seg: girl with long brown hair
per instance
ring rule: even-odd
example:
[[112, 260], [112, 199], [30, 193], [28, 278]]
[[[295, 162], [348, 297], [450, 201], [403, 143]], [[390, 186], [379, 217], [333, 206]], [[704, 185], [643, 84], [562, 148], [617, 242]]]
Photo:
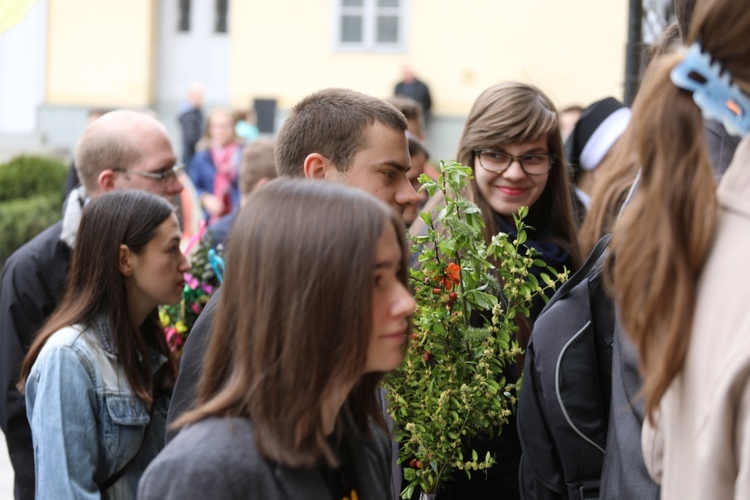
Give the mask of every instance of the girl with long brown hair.
[[[750, 10], [745, 2], [730, 0], [707, 0], [697, 4], [689, 37], [691, 50], [659, 59], [642, 86], [633, 116], [638, 156], [642, 169], [637, 194], [616, 225], [613, 243], [615, 291], [623, 325], [637, 349], [644, 382], [642, 391], [648, 417], [643, 430], [643, 452], [650, 474], [662, 485], [662, 499], [707, 498], [718, 499], [747, 498], [750, 493], [750, 423], [747, 412], [750, 395], [750, 319], [746, 297], [750, 225], [750, 144], [746, 135], [750, 126]], [[726, 128], [743, 138], [717, 192], [704, 135], [704, 117], [722, 120]]]
[[180, 302], [184, 282], [183, 273], [190, 267], [179, 248], [180, 232], [173, 206], [163, 198], [141, 191], [130, 190], [107, 193], [94, 199], [84, 208], [72, 257], [72, 264], [63, 299], [35, 339], [23, 364], [19, 387], [26, 397], [27, 413], [33, 435], [37, 498], [76, 499], [116, 498], [135, 499], [138, 479], [148, 463], [163, 446], [168, 403], [176, 372], [157, 314], [157, 305]]
[[[472, 168], [474, 175], [469, 184], [469, 196], [481, 209], [485, 225], [485, 240], [489, 243], [492, 237], [501, 231], [512, 235], [516, 233], [513, 217], [521, 206], [529, 206], [529, 214], [524, 222], [530, 226], [526, 245], [540, 254], [539, 258], [560, 272], [565, 268], [574, 273], [580, 264], [571, 187], [568, 176], [558, 114], [552, 102], [542, 91], [531, 85], [507, 81], [488, 88], [476, 100], [469, 114], [458, 148], [457, 161]], [[476, 474], [469, 478], [463, 473], [455, 475], [453, 482], [448, 483], [438, 498], [482, 498], [492, 496], [511, 499], [519, 498], [518, 471], [521, 452], [514, 415], [498, 437], [482, 436], [471, 441], [469, 448], [478, 450], [480, 457], [490, 451], [498, 463], [490, 469], [488, 475]], [[519, 324], [518, 342], [524, 347], [531, 332], [532, 323], [544, 305], [541, 299], [534, 303], [530, 318], [516, 317]], [[518, 379], [523, 360], [519, 359], [518, 367], [510, 367], [505, 375], [509, 381]], [[410, 230], [418, 234], [422, 229], [418, 220]], [[442, 200], [436, 195], [427, 208], [440, 204]], [[532, 268], [533, 273], [540, 273], [544, 269]]]
[[175, 424], [185, 426], [148, 469], [140, 485], [139, 499], [164, 499], [305, 498], [309, 499], [388, 498], [391, 493], [390, 446], [376, 394], [381, 378], [401, 362], [415, 304], [407, 286], [407, 252], [403, 224], [390, 208], [365, 192], [338, 184], [303, 180], [278, 179], [253, 192], [237, 217], [228, 249], [228, 269], [200, 381], [196, 409], [183, 415]]

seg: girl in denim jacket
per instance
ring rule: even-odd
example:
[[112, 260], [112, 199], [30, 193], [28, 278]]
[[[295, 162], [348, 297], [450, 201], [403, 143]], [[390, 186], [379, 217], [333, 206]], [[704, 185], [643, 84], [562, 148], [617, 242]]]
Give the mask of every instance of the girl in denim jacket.
[[91, 201], [84, 210], [72, 258], [72, 265], [63, 300], [38, 334], [23, 364], [19, 387], [25, 394], [34, 445], [37, 498], [74, 499], [130, 499], [136, 497], [137, 483], [144, 469], [163, 446], [166, 413], [176, 368], [157, 317], [157, 305], [179, 303], [184, 282], [183, 273], [190, 267], [179, 248], [180, 231], [173, 207], [164, 199], [142, 191], [119, 191], [103, 195]]

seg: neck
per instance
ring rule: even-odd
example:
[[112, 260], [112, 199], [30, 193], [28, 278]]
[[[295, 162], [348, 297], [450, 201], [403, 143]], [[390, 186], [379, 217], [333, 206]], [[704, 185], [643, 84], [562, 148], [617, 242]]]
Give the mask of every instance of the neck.
[[132, 284], [129, 283], [126, 285], [127, 289], [127, 294], [129, 306], [129, 313], [134, 325], [139, 329], [156, 306], [151, 303], [151, 301], [139, 300], [138, 295], [132, 288]]
[[355, 383], [353, 382], [349, 384], [330, 389], [323, 395], [323, 400], [321, 406], [321, 416], [324, 434], [328, 436], [333, 433], [338, 415], [343, 405], [350, 393]]

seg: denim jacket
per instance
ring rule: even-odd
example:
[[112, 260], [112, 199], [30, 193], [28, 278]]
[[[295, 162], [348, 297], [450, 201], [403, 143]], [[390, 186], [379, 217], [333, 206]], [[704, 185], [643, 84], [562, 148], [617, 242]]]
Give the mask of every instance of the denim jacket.
[[[40, 499], [135, 499], [139, 479], [148, 464], [164, 446], [166, 419], [169, 395], [156, 395], [151, 413], [130, 387], [123, 368], [119, 362], [107, 317], [102, 316], [89, 327], [76, 325], [59, 330], [48, 339], [31, 370], [26, 385], [27, 416], [32, 430], [36, 479], [36, 497]], [[127, 465], [127, 471], [106, 491], [101, 493], [98, 486]], [[167, 359], [155, 353], [150, 360], [154, 373]]]

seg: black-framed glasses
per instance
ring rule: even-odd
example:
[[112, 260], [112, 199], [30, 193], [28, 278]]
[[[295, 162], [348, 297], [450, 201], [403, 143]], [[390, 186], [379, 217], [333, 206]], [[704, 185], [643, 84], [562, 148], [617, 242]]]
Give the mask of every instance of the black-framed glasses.
[[113, 171], [139, 175], [140, 176], [157, 180], [165, 184], [173, 178], [176, 178], [179, 173], [184, 170], [184, 164], [177, 164], [166, 170], [159, 172], [148, 172], [119, 168], [112, 169]]
[[479, 165], [485, 170], [495, 173], [502, 173], [510, 167], [513, 162], [518, 162], [522, 170], [528, 175], [546, 175], [551, 169], [556, 157], [555, 155], [546, 153], [538, 153], [515, 156], [505, 152], [485, 149], [475, 149], [474, 153], [478, 160]]

